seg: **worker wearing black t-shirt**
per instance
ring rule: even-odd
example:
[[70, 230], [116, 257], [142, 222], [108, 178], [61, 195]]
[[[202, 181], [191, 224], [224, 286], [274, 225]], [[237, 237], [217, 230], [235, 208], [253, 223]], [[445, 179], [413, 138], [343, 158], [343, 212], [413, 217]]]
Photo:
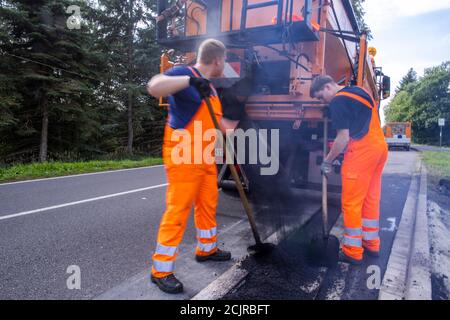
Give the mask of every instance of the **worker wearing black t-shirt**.
[[342, 209], [345, 229], [343, 243], [343, 256], [344, 260], [353, 264], [361, 264], [364, 252], [372, 256], [379, 256], [380, 249], [379, 226], [379, 213], [381, 190], [381, 176], [387, 158], [388, 150], [381, 127], [378, 105], [369, 92], [361, 87], [347, 87], [339, 86], [330, 76], [320, 76], [313, 79], [310, 95], [329, 105], [333, 127], [337, 130], [337, 137], [329, 153], [325, 158], [321, 168], [324, 175], [331, 173], [333, 160], [346, 149], [342, 169]]

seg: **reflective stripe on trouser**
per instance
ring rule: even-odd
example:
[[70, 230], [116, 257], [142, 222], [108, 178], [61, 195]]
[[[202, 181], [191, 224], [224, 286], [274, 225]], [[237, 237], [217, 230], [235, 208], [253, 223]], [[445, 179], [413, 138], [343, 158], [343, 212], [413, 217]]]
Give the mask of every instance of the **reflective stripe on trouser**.
[[367, 197], [365, 199], [362, 211], [363, 222], [362, 226], [364, 235], [363, 236], [363, 246], [364, 248], [373, 252], [380, 252], [380, 245], [379, 230], [380, 224], [379, 220], [380, 212], [381, 184], [381, 177], [384, 164], [382, 166], [377, 167], [372, 180]]
[[343, 242], [343, 247], [350, 248], [352, 248], [352, 250], [361, 250], [362, 248], [362, 237], [363, 231], [362, 233], [362, 228], [345, 228]]
[[217, 235], [217, 228], [215, 227], [213, 228], [204, 230], [202, 229], [198, 229], [197, 227], [197, 236], [198, 238], [202, 238], [206, 239], [211, 238]]
[[379, 252], [380, 250], [379, 224], [379, 220], [377, 219], [363, 219], [363, 247], [368, 250], [375, 252]]
[[217, 240], [216, 229], [216, 210], [218, 197], [217, 176], [217, 170], [215, 165], [206, 166], [204, 165], [172, 165], [166, 166], [168, 182], [166, 201], [166, 210], [162, 218], [158, 234], [157, 247], [153, 256], [153, 261], [152, 274], [156, 277], [163, 277], [168, 275], [173, 272], [174, 261], [176, 260], [179, 245], [182, 240], [192, 206], [195, 204], [194, 211], [194, 217], [196, 228], [201, 235], [212, 235], [206, 239], [198, 238], [202, 245], [202, 249], [197, 248], [196, 254], [203, 255], [208, 255], [214, 253], [217, 249], [216, 244]]
[[154, 255], [153, 266], [153, 270], [157, 273], [172, 273], [174, 268], [174, 262], [176, 258], [178, 251], [178, 246], [166, 246], [158, 243]]
[[198, 229], [197, 227], [197, 237], [198, 241], [197, 243], [196, 254], [199, 255], [207, 255], [211, 253], [212, 251], [216, 249], [217, 245], [216, 241], [217, 237], [217, 229], [218, 228], [215, 227], [208, 229]]
[[343, 244], [348, 247], [362, 248], [362, 238], [360, 237], [351, 237], [347, 235], [344, 235]]

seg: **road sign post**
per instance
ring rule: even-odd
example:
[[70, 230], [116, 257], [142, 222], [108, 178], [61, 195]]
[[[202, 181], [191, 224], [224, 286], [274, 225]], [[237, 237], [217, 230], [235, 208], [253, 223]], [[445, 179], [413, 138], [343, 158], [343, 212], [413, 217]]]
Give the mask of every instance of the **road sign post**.
[[442, 134], [443, 128], [445, 125], [445, 120], [444, 118], [440, 118], [438, 121], [438, 122], [440, 129], [440, 147], [442, 150]]

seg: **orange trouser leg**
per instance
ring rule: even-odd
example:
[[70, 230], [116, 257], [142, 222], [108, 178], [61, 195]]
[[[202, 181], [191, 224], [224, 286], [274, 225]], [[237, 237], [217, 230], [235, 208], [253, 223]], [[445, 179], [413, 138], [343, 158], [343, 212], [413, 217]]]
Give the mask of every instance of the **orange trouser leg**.
[[196, 198], [202, 177], [202, 174], [192, 166], [177, 165], [168, 167], [167, 172], [168, 184], [166, 198], [166, 210], [161, 221], [157, 239], [157, 245], [153, 258], [152, 275], [156, 277], [163, 277], [173, 273], [174, 265], [178, 252], [178, 247], [182, 240], [186, 227], [191, 209]]
[[359, 261], [363, 258], [362, 235], [362, 217], [361, 213], [365, 197], [369, 186], [365, 175], [354, 172], [345, 172], [343, 165], [342, 180], [342, 209], [345, 231], [344, 229], [344, 234], [342, 250], [348, 256]]
[[368, 193], [365, 199], [362, 211], [363, 223], [362, 227], [363, 231], [363, 247], [371, 251], [376, 252], [380, 251], [379, 223], [380, 211], [381, 185], [382, 170], [383, 171], [387, 158], [387, 149], [381, 156], [370, 183]]
[[362, 227], [363, 222], [362, 217], [362, 209], [369, 190], [372, 177], [378, 162], [379, 157], [374, 159], [374, 152], [368, 148], [355, 147], [354, 150], [346, 154], [342, 168], [342, 209], [344, 224], [343, 253], [354, 259], [359, 260], [363, 260], [363, 249], [362, 240], [363, 236]]
[[196, 254], [202, 256], [210, 255], [217, 251], [217, 234], [216, 211], [218, 199], [217, 170], [216, 165], [205, 167], [206, 172], [200, 184], [195, 202], [194, 218], [197, 231], [197, 243]]

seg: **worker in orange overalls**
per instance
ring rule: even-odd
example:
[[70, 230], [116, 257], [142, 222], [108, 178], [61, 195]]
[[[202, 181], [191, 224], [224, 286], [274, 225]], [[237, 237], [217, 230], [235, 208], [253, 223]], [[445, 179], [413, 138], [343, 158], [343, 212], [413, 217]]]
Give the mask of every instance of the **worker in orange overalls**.
[[212, 141], [204, 141], [204, 135], [207, 131], [216, 130], [203, 97], [209, 97], [215, 114], [221, 125], [222, 130], [234, 129], [238, 123], [222, 117], [222, 107], [216, 91], [208, 79], [222, 76], [225, 64], [226, 48], [222, 42], [209, 38], [200, 45], [197, 56], [197, 63], [193, 67], [179, 66], [152, 78], [147, 87], [149, 94], [157, 98], [168, 97], [169, 103], [168, 118], [165, 128], [163, 146], [163, 159], [168, 180], [166, 199], [166, 210], [162, 218], [157, 239], [157, 245], [153, 257], [151, 280], [163, 291], [169, 293], [178, 293], [183, 291], [183, 285], [173, 274], [175, 262], [192, 206], [195, 204], [194, 217], [197, 235], [196, 261], [201, 262], [208, 260], [221, 261], [231, 260], [231, 253], [218, 248], [216, 214], [218, 198], [217, 169], [214, 159], [214, 147], [208, 155], [207, 149]]
[[380, 212], [381, 178], [383, 169], [387, 160], [388, 150], [380, 122], [378, 105], [369, 92], [359, 86], [347, 87], [339, 86], [330, 76], [318, 76], [313, 80], [310, 95], [329, 105], [333, 126], [337, 131], [337, 137], [329, 153], [325, 158], [321, 167], [322, 172], [326, 175], [331, 172], [333, 162], [346, 148], [342, 170], [342, 208], [345, 231], [343, 241], [342, 258], [347, 262], [358, 265], [362, 263], [364, 253], [378, 257], [380, 250], [379, 223]]

